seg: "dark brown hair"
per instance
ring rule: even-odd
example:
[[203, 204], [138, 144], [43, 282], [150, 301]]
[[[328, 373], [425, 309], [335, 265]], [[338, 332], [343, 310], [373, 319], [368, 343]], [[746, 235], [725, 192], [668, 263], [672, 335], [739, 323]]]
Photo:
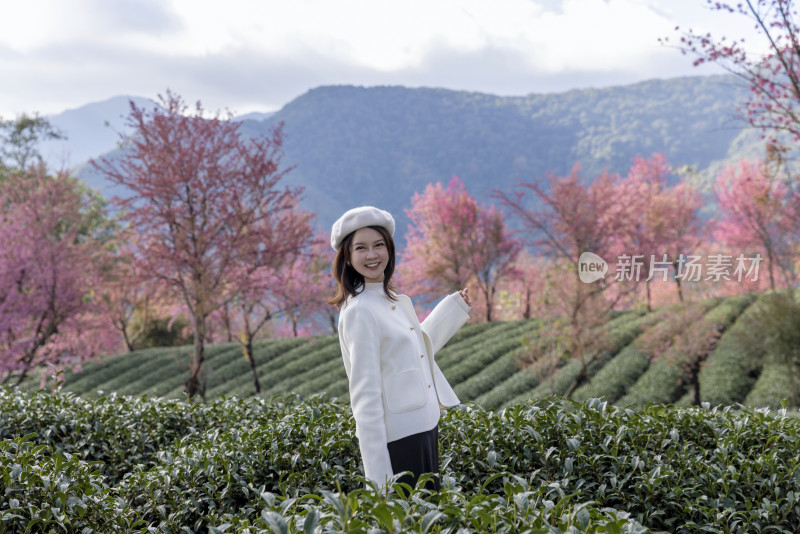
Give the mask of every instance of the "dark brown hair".
[[[350, 265], [351, 257], [350, 247], [355, 231], [349, 234], [344, 238], [332, 264], [332, 274], [337, 283], [336, 295], [327, 301], [340, 309], [348, 298], [359, 293], [358, 289], [364, 285], [364, 277], [360, 274]], [[385, 241], [387, 247], [389, 259], [384, 272], [383, 288], [386, 296], [391, 300], [398, 300], [391, 292], [394, 288], [391, 281], [395, 266], [395, 246], [391, 235], [383, 226], [367, 226], [377, 231]]]

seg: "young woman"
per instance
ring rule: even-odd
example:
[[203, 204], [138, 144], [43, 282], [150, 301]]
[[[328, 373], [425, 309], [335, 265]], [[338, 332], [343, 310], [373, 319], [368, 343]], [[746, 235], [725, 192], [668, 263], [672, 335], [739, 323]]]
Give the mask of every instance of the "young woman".
[[391, 281], [395, 266], [394, 220], [388, 212], [369, 206], [363, 206], [348, 211], [333, 224], [330, 243], [337, 252], [332, 268], [337, 284], [337, 293], [329, 302], [340, 308], [338, 331], [342, 355], [349, 382], [350, 399], [366, 478], [376, 483], [381, 490], [385, 489], [389, 478], [400, 471], [411, 471], [398, 479], [414, 487], [421, 473], [433, 473], [434, 481], [425, 487], [439, 491], [438, 432], [440, 409], [459, 405], [459, 400], [434, 360], [434, 355], [469, 318], [470, 305], [467, 288], [446, 297], [423, 322], [419, 322], [409, 297], [395, 293]]

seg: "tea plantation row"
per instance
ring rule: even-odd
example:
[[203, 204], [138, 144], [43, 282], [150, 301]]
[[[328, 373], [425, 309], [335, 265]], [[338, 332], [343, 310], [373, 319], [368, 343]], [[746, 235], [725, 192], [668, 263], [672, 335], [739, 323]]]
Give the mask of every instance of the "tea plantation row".
[[[581, 372], [579, 362], [556, 362], [546, 369], [526, 368], [521, 361], [530, 347], [538, 344], [538, 321], [524, 321], [465, 325], [435, 358], [462, 401], [474, 401], [488, 409], [496, 409], [551, 395], [564, 395]], [[609, 322], [603, 330], [611, 348], [603, 353], [590, 355], [589, 373], [591, 380], [574, 391], [572, 397], [580, 401], [593, 397], [606, 399], [621, 406], [641, 406], [649, 402], [688, 404], [689, 395], [678, 379], [678, 368], [663, 361], [654, 362], [640, 350], [637, 338], [651, 326], [662, 320], [673, 310], [666, 308], [648, 314], [624, 312]], [[790, 385], [779, 365], [768, 359], [763, 362], [749, 358], [734, 335], [743, 323], [740, 319], [752, 311], [753, 295], [741, 295], [722, 300], [715, 299], [699, 304], [706, 309], [706, 321], [723, 327], [724, 333], [700, 373], [701, 399], [715, 405], [744, 405], [779, 408], [782, 400], [790, 397]], [[307, 396], [323, 392], [346, 403], [349, 396], [337, 335], [259, 341], [255, 347], [255, 356], [263, 397], [294, 392]], [[191, 347], [146, 350], [109, 358], [102, 362], [86, 364], [80, 374], [67, 374], [63, 390], [90, 397], [100, 391], [134, 395], [144, 394], [182, 399]], [[250, 396], [254, 391], [251, 369], [237, 342], [210, 346], [207, 350], [207, 396]], [[39, 387], [38, 380], [29, 380], [23, 387], [33, 390]]]
[[365, 486], [352, 416], [347, 404], [320, 396], [228, 399], [197, 403], [160, 398], [104, 395], [88, 400], [59, 391], [52, 394], [0, 388], [0, 532], [439, 532], [456, 533], [479, 532], [794, 532], [800, 521], [800, 457], [800, 424], [781, 411], [654, 407], [637, 410], [621, 409], [592, 398], [583, 403], [542, 399], [493, 412], [470, 403], [443, 412], [440, 425], [441, 492], [395, 487], [395, 492], [384, 496]]

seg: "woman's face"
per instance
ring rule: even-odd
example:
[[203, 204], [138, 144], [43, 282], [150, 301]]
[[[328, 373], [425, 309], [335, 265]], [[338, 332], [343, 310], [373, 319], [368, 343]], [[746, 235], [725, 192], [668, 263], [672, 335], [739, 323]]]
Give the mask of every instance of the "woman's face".
[[356, 231], [350, 244], [351, 264], [354, 269], [364, 277], [365, 281], [370, 283], [381, 282], [384, 280], [384, 273], [389, 261], [389, 254], [387, 244], [379, 232], [371, 228], [365, 227]]

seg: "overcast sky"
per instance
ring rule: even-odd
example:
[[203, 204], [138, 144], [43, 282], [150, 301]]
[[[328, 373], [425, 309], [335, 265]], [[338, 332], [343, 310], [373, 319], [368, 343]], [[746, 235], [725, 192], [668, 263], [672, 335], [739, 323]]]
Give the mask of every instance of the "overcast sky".
[[22, 112], [54, 113], [121, 94], [154, 98], [169, 87], [189, 101], [201, 100], [207, 109], [227, 108], [237, 114], [275, 110], [311, 88], [329, 84], [431, 86], [508, 95], [559, 92], [574, 88], [613, 86], [648, 79], [720, 72], [713, 67], [693, 68], [690, 58], [658, 43], [659, 36], [676, 37], [675, 26], [731, 37], [745, 35], [752, 29], [743, 17], [708, 11], [705, 0], [219, 0], [0, 0], [0, 117], [11, 118]]

